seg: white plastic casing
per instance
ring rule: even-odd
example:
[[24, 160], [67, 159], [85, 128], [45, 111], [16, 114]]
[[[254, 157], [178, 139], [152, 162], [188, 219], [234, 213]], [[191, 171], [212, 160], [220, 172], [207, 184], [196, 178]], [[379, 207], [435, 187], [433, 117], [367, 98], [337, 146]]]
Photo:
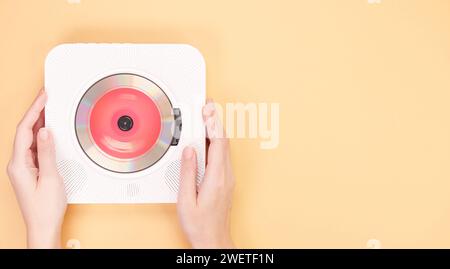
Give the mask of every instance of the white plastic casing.
[[[197, 178], [198, 182], [203, 176], [205, 163], [205, 132], [201, 112], [205, 99], [205, 62], [200, 52], [192, 46], [183, 44], [62, 44], [51, 50], [46, 59], [45, 66], [45, 87], [48, 97], [45, 113], [46, 126], [52, 130], [55, 141], [58, 170], [64, 179], [68, 203], [167, 203], [176, 202], [178, 187], [181, 152], [186, 145], [195, 146], [198, 161]], [[169, 98], [174, 108], [180, 108], [182, 117], [182, 130], [178, 146], [172, 146], [158, 162], [145, 170], [134, 173], [117, 173], [106, 170], [91, 161], [81, 149], [75, 133], [75, 114], [77, 106], [82, 96], [88, 88], [101, 78], [118, 73], [132, 73], [146, 77], [160, 86]]]

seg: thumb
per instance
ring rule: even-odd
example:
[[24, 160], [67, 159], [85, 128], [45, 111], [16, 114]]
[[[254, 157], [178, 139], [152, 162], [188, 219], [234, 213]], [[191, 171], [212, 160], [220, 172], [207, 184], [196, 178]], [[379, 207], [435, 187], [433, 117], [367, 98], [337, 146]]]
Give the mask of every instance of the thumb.
[[49, 130], [45, 128], [41, 128], [38, 133], [37, 138], [37, 150], [39, 169], [39, 175], [55, 175], [57, 174], [55, 153], [54, 142], [51, 134]]
[[197, 162], [195, 152], [193, 148], [188, 146], [183, 151], [182, 156], [182, 160], [180, 174], [180, 181], [178, 193], [178, 203], [196, 204], [197, 191], [196, 180]]

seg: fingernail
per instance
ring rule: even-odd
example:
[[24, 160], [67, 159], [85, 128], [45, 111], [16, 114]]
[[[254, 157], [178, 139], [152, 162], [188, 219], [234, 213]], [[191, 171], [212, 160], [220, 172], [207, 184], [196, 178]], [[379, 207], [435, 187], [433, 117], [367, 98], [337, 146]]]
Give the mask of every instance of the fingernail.
[[188, 160], [192, 159], [194, 152], [193, 148], [188, 146], [189, 147], [186, 147], [183, 151], [183, 159]]
[[214, 103], [207, 103], [204, 107], [203, 114], [204, 112], [204, 116], [208, 117], [212, 116], [215, 110], [215, 108]]
[[39, 132], [39, 135], [40, 139], [44, 141], [48, 139], [48, 132], [45, 128], [41, 128]]

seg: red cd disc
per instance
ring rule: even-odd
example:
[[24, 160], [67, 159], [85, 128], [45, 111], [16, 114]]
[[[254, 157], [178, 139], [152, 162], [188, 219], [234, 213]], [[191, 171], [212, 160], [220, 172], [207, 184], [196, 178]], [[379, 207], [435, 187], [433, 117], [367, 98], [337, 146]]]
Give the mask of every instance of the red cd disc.
[[157, 84], [143, 76], [129, 73], [119, 73], [102, 78], [89, 87], [79, 101], [75, 116], [75, 131], [80, 147], [89, 159], [101, 167], [110, 171], [122, 173], [131, 173], [141, 171], [155, 164], [166, 154], [173, 142], [179, 140], [179, 132], [175, 133], [175, 130], [181, 129], [181, 122], [178, 123], [179, 116], [179, 110], [175, 110], [166, 94]]
[[136, 158], [146, 153], [154, 146], [157, 141], [161, 131], [161, 114], [156, 104], [148, 95], [141, 91], [131, 88], [124, 87], [108, 91], [96, 101], [92, 108], [89, 118], [89, 127], [92, 139], [97, 146], [105, 153], [113, 157], [123, 159], [129, 159]]

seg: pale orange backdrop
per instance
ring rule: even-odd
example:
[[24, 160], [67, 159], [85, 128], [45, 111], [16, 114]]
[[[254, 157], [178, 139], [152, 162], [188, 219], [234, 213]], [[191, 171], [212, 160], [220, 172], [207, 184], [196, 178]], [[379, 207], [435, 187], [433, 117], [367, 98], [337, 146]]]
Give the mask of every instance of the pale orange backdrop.
[[[69, 42], [190, 43], [202, 51], [207, 63], [207, 94], [219, 102], [264, 102], [280, 104], [280, 145], [274, 150], [260, 150], [258, 139], [232, 139], [232, 155], [237, 181], [232, 217], [232, 233], [238, 247], [251, 248], [365, 248], [369, 239], [378, 239], [384, 248], [450, 247], [450, 0], [384, 0], [371, 4], [369, 0], [216, 1], [206, 0], [172, 1], [102, 0], [71, 0], [0, 0], [0, 225], [0, 248], [25, 247], [25, 228], [12, 190], [5, 172], [16, 125], [43, 83], [43, 65], [46, 54], [56, 44]], [[88, 205], [69, 207], [63, 229], [63, 243], [70, 239], [77, 239], [83, 248], [159, 248], [188, 247], [177, 222], [175, 205]]]

